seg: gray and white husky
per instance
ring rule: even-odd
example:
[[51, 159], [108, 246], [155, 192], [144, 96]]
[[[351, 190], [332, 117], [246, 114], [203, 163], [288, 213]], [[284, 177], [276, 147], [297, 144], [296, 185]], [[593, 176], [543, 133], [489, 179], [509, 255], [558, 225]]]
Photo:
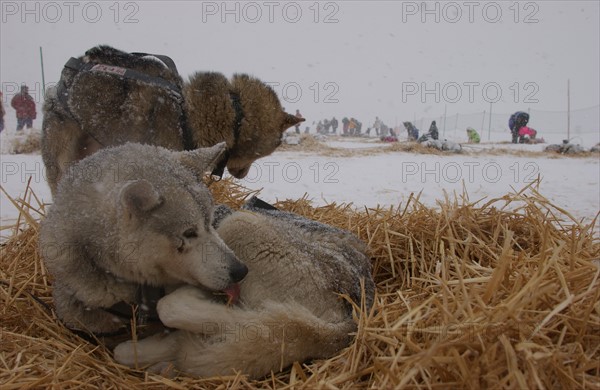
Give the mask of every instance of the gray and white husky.
[[222, 207], [218, 208], [215, 219], [218, 234], [248, 268], [248, 275], [240, 284], [238, 304], [230, 307], [215, 301], [211, 294], [191, 286], [185, 286], [168, 295], [158, 302], [158, 313], [164, 324], [179, 331], [153, 336], [137, 342], [129, 341], [115, 348], [115, 360], [130, 366], [140, 365], [160, 369], [171, 364], [178, 370], [203, 377], [234, 374], [234, 370], [259, 378], [282, 369], [296, 361], [303, 362], [312, 358], [329, 358], [351, 343], [356, 326], [348, 299], [370, 308], [374, 298], [374, 285], [364, 243], [349, 232], [307, 219], [291, 213], [257, 207], [259, 201], [252, 199], [242, 210], [234, 212]]

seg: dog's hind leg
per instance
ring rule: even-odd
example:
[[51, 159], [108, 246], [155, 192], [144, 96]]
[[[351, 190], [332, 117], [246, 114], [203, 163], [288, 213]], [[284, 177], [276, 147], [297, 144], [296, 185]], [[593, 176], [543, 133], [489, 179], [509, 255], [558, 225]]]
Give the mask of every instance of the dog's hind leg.
[[260, 378], [270, 373], [280, 371], [296, 361], [301, 362], [311, 358], [321, 358], [330, 357], [349, 344], [351, 338], [350, 333], [355, 329], [355, 325], [350, 318], [342, 322], [332, 323], [318, 317], [302, 306], [295, 304], [283, 304], [273, 302], [258, 310], [229, 309], [226, 317], [217, 312], [205, 312], [194, 317], [208, 330], [210, 324], [215, 336], [200, 339], [201, 343], [195, 341], [196, 335], [186, 332], [182, 334], [180, 349], [176, 364], [177, 368], [188, 373], [201, 376], [230, 375], [237, 370], [254, 378]]

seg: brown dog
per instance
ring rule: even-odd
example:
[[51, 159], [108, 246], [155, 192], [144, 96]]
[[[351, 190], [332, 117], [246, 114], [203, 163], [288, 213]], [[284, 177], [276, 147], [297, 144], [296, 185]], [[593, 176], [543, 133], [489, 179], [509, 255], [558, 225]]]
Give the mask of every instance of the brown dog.
[[[212, 72], [199, 72], [191, 76], [189, 82], [183, 82], [173, 62], [169, 57], [139, 53], [126, 53], [107, 46], [98, 46], [87, 51], [83, 57], [70, 59], [64, 67], [59, 84], [46, 95], [42, 139], [42, 155], [52, 193], [56, 193], [57, 183], [69, 165], [103, 148], [133, 142], [160, 146], [173, 150], [187, 150], [211, 146], [224, 141], [227, 145], [228, 159], [224, 160], [230, 173], [237, 178], [244, 178], [254, 160], [272, 153], [280, 143], [283, 131], [304, 120], [284, 112], [276, 94], [269, 86], [257, 79], [244, 74], [235, 74], [230, 81], [223, 74]], [[215, 173], [222, 173], [223, 165]]]

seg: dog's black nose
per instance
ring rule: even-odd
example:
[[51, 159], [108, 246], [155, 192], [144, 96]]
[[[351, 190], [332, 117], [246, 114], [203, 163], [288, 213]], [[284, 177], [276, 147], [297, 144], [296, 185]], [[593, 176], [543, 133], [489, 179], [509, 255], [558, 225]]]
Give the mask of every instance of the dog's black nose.
[[248, 269], [246, 265], [238, 261], [234, 263], [230, 270], [230, 277], [232, 281], [232, 282], [236, 283], [242, 280], [247, 275], [248, 271]]

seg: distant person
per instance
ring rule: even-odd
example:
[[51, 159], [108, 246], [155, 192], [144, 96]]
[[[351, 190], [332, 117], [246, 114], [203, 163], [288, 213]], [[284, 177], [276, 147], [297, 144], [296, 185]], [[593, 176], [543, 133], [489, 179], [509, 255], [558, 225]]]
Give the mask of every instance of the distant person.
[[389, 128], [386, 126], [382, 124], [381, 130], [386, 129], [385, 135], [382, 130], [380, 134], [380, 140], [384, 142], [398, 142], [398, 138], [396, 133], [391, 127]]
[[36, 108], [34, 100], [28, 92], [28, 87], [22, 84], [20, 93], [16, 94], [11, 100], [11, 106], [15, 109], [16, 113], [17, 121], [17, 131], [22, 130], [25, 125], [28, 129], [32, 127], [33, 120], [36, 119]]
[[347, 135], [348, 133], [350, 122], [350, 120], [346, 117], [345, 116], [342, 120], [343, 128], [343, 135]]
[[3, 105], [3, 95], [1, 91], [0, 94], [0, 131], [1, 133], [4, 129], [4, 121], [5, 111]]
[[322, 121], [319, 121], [316, 127], [316, 132], [317, 134], [321, 134], [323, 133], [323, 129], [324, 127]]
[[330, 131], [331, 123], [329, 119], [325, 119], [323, 120], [324, 134], [328, 134]]
[[380, 133], [380, 129], [382, 125], [382, 121], [376, 116], [375, 123], [374, 121], [373, 128], [375, 129], [377, 137]]
[[522, 127], [527, 125], [530, 118], [528, 113], [521, 111], [516, 111], [509, 119], [509, 128], [511, 132], [512, 136], [512, 143], [518, 143], [519, 137], [519, 131]]
[[542, 143], [544, 142], [543, 138], [539, 139], [537, 137], [538, 132], [534, 129], [527, 126], [522, 126], [519, 130], [519, 143], [524, 143], [533, 144]]
[[[300, 123], [299, 123], [295, 125], [295, 130], [297, 134], [300, 134]], [[297, 108], [295, 116], [298, 118], [303, 118], [303, 117], [300, 112]]]
[[351, 117], [349, 121], [348, 131], [350, 135], [354, 136], [357, 128], [357, 123], [355, 119], [356, 118]]
[[332, 130], [333, 134], [335, 134], [337, 133], [337, 129], [339, 124], [337, 119], [334, 117], [333, 117], [330, 123], [331, 123]]
[[475, 129], [471, 127], [467, 127], [466, 131], [468, 136], [468, 143], [480, 143], [480, 137], [478, 133]]
[[390, 132], [391, 128], [390, 128], [386, 125], [383, 123], [381, 123], [378, 134], [381, 137], [387, 137], [389, 132]]
[[437, 129], [436, 121], [432, 121], [428, 132], [423, 134], [419, 139], [418, 137], [418, 142], [421, 143], [431, 140], [438, 140], [439, 136], [438, 127]]
[[435, 140], [438, 140], [439, 136], [439, 132], [436, 123], [435, 119], [431, 124], [428, 133], [429, 137], [430, 137]]
[[403, 122], [405, 129], [406, 127], [408, 137], [408, 141], [417, 141], [419, 137], [419, 130], [410, 122]]

